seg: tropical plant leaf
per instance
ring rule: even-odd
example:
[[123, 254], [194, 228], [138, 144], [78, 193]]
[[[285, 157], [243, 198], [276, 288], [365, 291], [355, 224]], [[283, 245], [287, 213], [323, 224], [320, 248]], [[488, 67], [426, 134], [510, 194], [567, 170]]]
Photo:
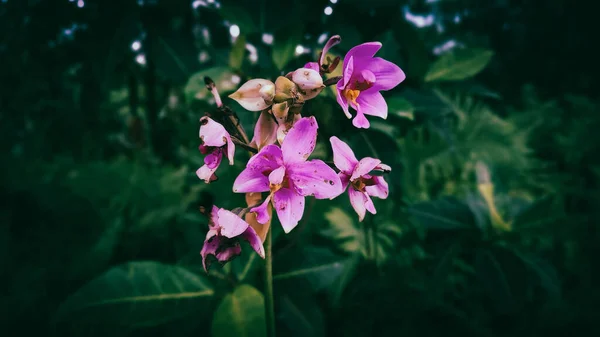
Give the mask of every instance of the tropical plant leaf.
[[217, 337], [259, 337], [266, 336], [265, 305], [263, 295], [255, 288], [247, 284], [243, 284], [235, 288], [234, 292], [225, 296], [217, 308], [214, 315], [212, 323], [212, 336]]
[[413, 105], [409, 101], [402, 97], [398, 96], [394, 96], [386, 99], [388, 106], [388, 110], [391, 115], [403, 118], [406, 118], [410, 120], [414, 120], [414, 109]]
[[279, 282], [293, 282], [298, 280], [302, 282], [307, 282], [311, 284], [312, 288], [316, 291], [329, 287], [343, 272], [345, 263], [350, 260], [346, 257], [339, 256], [328, 249], [319, 247], [310, 246], [297, 249], [291, 250], [283, 256], [277, 259], [274, 265], [274, 281]]
[[131, 329], [157, 325], [190, 315], [198, 315], [206, 310], [214, 292], [211, 286], [204, 278], [181, 267], [167, 265], [156, 262], [146, 261], [142, 262], [133, 262], [114, 267], [88, 283], [64, 301], [59, 308], [55, 318], [58, 322], [67, 319], [87, 322], [91, 324], [113, 325]]
[[466, 79], [474, 76], [484, 69], [489, 64], [494, 53], [490, 50], [474, 48], [472, 49], [454, 49], [443, 55], [435, 62], [431, 65], [425, 77], [425, 82], [442, 81], [453, 81]]
[[244, 60], [246, 48], [246, 40], [245, 35], [242, 35], [237, 38], [232, 47], [230, 51], [229, 58], [229, 65], [232, 69], [236, 70], [240, 70], [242, 66]]
[[469, 207], [463, 202], [453, 197], [445, 197], [437, 200], [424, 202], [415, 203], [408, 208], [408, 213], [415, 217], [418, 222], [427, 229], [433, 229], [450, 230], [474, 228], [475, 221]]
[[233, 81], [235, 74], [227, 67], [213, 67], [194, 74], [190, 77], [184, 89], [187, 102], [191, 102], [194, 100], [201, 100], [212, 97], [206, 88], [204, 80], [206, 76], [210, 77], [215, 83], [221, 93], [233, 90], [237, 88], [237, 84]]
[[272, 53], [272, 59], [277, 69], [281, 71], [295, 56], [295, 47], [301, 42], [302, 32], [299, 25], [295, 25], [292, 27], [285, 27], [276, 32], [274, 39], [274, 43]]
[[355, 223], [355, 220], [342, 209], [337, 207], [333, 207], [323, 215], [330, 225], [326, 227], [321, 231], [322, 235], [334, 241], [339, 249], [348, 254], [359, 253], [364, 256], [366, 255], [365, 246], [365, 239], [363, 233]]
[[287, 331], [282, 335], [293, 337], [314, 336], [316, 337], [325, 336], [325, 324], [322, 310], [316, 301], [313, 295], [305, 291], [294, 288], [294, 290], [280, 295], [278, 309], [280, 319]]

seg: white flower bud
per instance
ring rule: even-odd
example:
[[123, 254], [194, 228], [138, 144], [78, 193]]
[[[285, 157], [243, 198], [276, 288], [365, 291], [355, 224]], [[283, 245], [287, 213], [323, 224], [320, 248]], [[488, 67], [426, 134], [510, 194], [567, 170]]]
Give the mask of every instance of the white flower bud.
[[318, 72], [312, 69], [306, 68], [298, 68], [292, 75], [292, 81], [297, 85], [305, 99], [310, 99], [315, 97], [322, 91], [325, 86], [322, 78]]
[[229, 96], [231, 98], [235, 100], [245, 109], [251, 111], [260, 111], [266, 109], [272, 104], [275, 93], [275, 86], [273, 82], [263, 79], [252, 79], [243, 84], [238, 90]]

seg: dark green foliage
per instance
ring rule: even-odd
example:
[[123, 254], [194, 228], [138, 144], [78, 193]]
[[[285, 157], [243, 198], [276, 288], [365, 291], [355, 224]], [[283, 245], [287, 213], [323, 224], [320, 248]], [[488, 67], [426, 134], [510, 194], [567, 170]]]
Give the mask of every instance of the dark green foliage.
[[[244, 242], [242, 255], [223, 267], [216, 264], [205, 274], [199, 254], [208, 227], [198, 208], [214, 204], [227, 209], [244, 206], [244, 196], [230, 191], [249, 154], [238, 148], [235, 165], [220, 165], [217, 181], [206, 186], [193, 172], [204, 163], [198, 148], [198, 118], [217, 109], [203, 79], [213, 78], [222, 97], [251, 137], [258, 113], [246, 112], [227, 96], [249, 78], [272, 79], [316, 60], [324, 44], [317, 42], [322, 33], [342, 35], [342, 43], [330, 50], [330, 56], [342, 56], [356, 44], [374, 40], [384, 43], [378, 55], [401, 66], [408, 78], [395, 89], [383, 93], [390, 111], [387, 120], [370, 117], [371, 129], [356, 130], [338, 107], [332, 87], [306, 104], [302, 113], [318, 118], [320, 139], [312, 157], [332, 160], [329, 137], [335, 135], [350, 144], [358, 157], [374, 156], [391, 166], [389, 199], [374, 201], [378, 212], [359, 222], [346, 193], [333, 201], [307, 198], [305, 217], [289, 235], [273, 220], [275, 309], [278, 336], [560, 336], [598, 333], [600, 223], [600, 131], [598, 64], [589, 44], [597, 40], [592, 12], [579, 2], [451, 1], [262, 1], [0, 0], [0, 264], [2, 272], [2, 314], [8, 336], [264, 336], [263, 260]], [[406, 19], [418, 14], [425, 23], [431, 13], [432, 24], [419, 27]], [[438, 48], [452, 39], [458, 46], [444, 53]], [[230, 24], [239, 26], [240, 36], [232, 42]], [[324, 15], [325, 6], [332, 6], [333, 15]], [[307, 52], [297, 55], [298, 44]]]

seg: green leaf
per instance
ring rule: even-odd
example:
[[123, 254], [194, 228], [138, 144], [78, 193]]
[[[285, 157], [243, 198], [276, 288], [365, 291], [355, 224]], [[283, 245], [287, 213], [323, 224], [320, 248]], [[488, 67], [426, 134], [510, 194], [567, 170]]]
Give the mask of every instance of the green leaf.
[[233, 90], [237, 88], [237, 84], [232, 81], [232, 80], [235, 75], [228, 67], [213, 67], [194, 74], [190, 77], [184, 89], [187, 102], [191, 102], [194, 100], [202, 100], [211, 96], [205, 86], [204, 77], [207, 76], [214, 80], [220, 93]]
[[78, 324], [84, 321], [92, 324], [112, 325], [131, 329], [157, 325], [191, 315], [198, 315], [206, 309], [214, 293], [210, 285], [204, 278], [189, 271], [185, 268], [163, 264], [156, 262], [146, 261], [142, 262], [132, 262], [115, 267], [91, 281], [69, 297], [61, 304], [55, 317], [56, 321], [73, 320], [76, 316]]
[[295, 25], [292, 27], [285, 27], [277, 32], [275, 33], [272, 54], [273, 61], [277, 69], [281, 71], [295, 56], [295, 47], [301, 42], [302, 32], [299, 25]]
[[241, 69], [244, 59], [245, 53], [246, 39], [244, 35], [240, 35], [236, 40], [233, 45], [229, 55], [229, 64], [231, 68], [237, 70]]
[[433, 201], [421, 202], [411, 205], [408, 210], [408, 213], [415, 217], [418, 222], [427, 229], [434, 229], [451, 230], [473, 228], [475, 224], [473, 216], [468, 206], [464, 203], [453, 197], [446, 197]]
[[263, 296], [258, 290], [251, 286], [246, 284], [242, 284], [235, 289], [233, 293], [226, 295], [221, 302], [215, 312], [212, 323], [212, 336], [217, 337], [257, 337], [266, 336], [265, 305]]
[[278, 312], [282, 326], [286, 330], [281, 336], [298, 337], [302, 337], [306, 336], [317, 337], [325, 336], [325, 327], [323, 313], [314, 297], [310, 292], [295, 288], [287, 293], [278, 296]]
[[343, 251], [350, 254], [359, 252], [363, 255], [366, 255], [364, 248], [365, 247], [364, 236], [361, 230], [356, 226], [353, 218], [346, 212], [340, 208], [336, 207], [333, 207], [325, 213], [325, 218], [328, 222], [329, 226], [325, 227], [321, 234], [336, 242], [336, 246]]
[[453, 81], [466, 79], [474, 76], [484, 69], [489, 64], [494, 53], [490, 50], [474, 48], [472, 49], [455, 49], [443, 55], [435, 62], [431, 66], [425, 76], [425, 82], [444, 81]]
[[413, 105], [409, 101], [402, 97], [398, 96], [394, 96], [385, 100], [387, 101], [389, 113], [394, 116], [405, 118], [410, 120], [414, 120], [414, 109]]
[[248, 9], [236, 4], [229, 2], [222, 2], [221, 5], [222, 9], [220, 11], [221, 15], [232, 24], [236, 24], [240, 29], [241, 34], [247, 35], [258, 31], [258, 26], [257, 26], [251, 13]]
[[280, 282], [295, 281], [299, 280], [307, 282], [311, 284], [313, 289], [316, 291], [329, 287], [341, 274], [344, 269], [344, 265], [350, 260], [348, 258], [339, 256], [326, 248], [314, 247], [309, 246], [301, 249], [293, 249], [276, 260], [274, 266], [274, 281]]

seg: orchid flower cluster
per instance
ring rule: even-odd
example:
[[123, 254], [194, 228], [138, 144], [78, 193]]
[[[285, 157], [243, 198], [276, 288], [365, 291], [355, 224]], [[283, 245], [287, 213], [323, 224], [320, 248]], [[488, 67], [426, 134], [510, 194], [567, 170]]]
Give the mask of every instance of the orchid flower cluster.
[[[198, 177], [209, 184], [217, 179], [215, 173], [225, 155], [232, 166], [236, 144], [253, 154], [233, 184], [233, 193], [246, 193], [246, 200], [259, 200], [255, 204], [229, 211], [215, 206], [209, 212], [209, 230], [201, 253], [204, 267], [207, 272], [213, 255], [222, 265], [241, 254], [240, 238], [246, 240], [261, 257], [266, 257], [263, 245], [266, 233], [259, 234], [261, 226], [269, 226], [274, 209], [285, 233], [290, 233], [303, 217], [306, 196], [321, 199], [334, 199], [347, 190], [351, 204], [361, 222], [367, 213], [377, 213], [372, 198], [386, 199], [389, 192], [387, 183], [382, 175], [374, 175], [373, 171], [390, 172], [391, 168], [375, 158], [366, 157], [358, 160], [349, 145], [335, 136], [330, 138], [333, 154], [333, 166], [319, 159], [309, 159], [317, 143], [318, 123], [314, 116], [303, 115], [302, 108], [305, 102], [319, 95], [326, 86], [336, 84], [337, 100], [347, 118], [352, 118], [349, 107], [356, 111], [352, 124], [358, 128], [369, 128], [369, 122], [365, 115], [387, 118], [388, 106], [380, 92], [392, 89], [405, 79], [405, 73], [396, 65], [375, 55], [382, 45], [378, 42], [370, 42], [353, 47], [343, 58], [342, 75], [323, 80], [323, 75], [332, 73], [339, 65], [340, 57], [328, 58], [327, 51], [342, 40], [336, 35], [329, 39], [317, 62], [310, 62], [303, 67], [278, 78], [273, 82], [266, 79], [251, 79], [229, 96], [247, 110], [261, 112], [250, 141], [233, 112], [223, 104], [213, 82], [207, 78], [207, 87], [213, 94], [218, 110], [201, 118], [199, 135], [202, 142], [199, 149], [204, 156], [204, 165], [196, 171]], [[260, 198], [247, 198], [258, 194]]]

